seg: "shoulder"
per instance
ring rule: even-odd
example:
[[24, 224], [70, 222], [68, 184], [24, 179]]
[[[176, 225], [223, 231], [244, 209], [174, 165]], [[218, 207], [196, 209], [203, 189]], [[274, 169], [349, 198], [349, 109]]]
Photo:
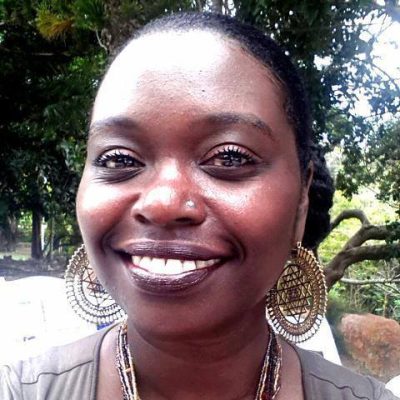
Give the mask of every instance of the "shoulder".
[[[101, 343], [108, 329], [105, 329], [78, 341], [61, 346], [52, 348], [43, 354], [38, 356], [0, 367], [0, 398], [5, 400], [12, 399], [64, 399], [66, 386], [68, 386], [68, 399], [89, 398], [81, 395], [85, 393], [92, 393], [95, 389], [98, 359]], [[73, 391], [79, 391], [79, 396], [75, 397]]]
[[384, 384], [371, 377], [361, 375], [341, 366], [331, 363], [316, 353], [298, 348], [295, 348], [300, 359], [302, 370], [303, 385], [306, 399], [317, 398], [322, 398], [349, 400], [363, 399], [364, 400], [400, 400], [389, 391], [385, 389]]

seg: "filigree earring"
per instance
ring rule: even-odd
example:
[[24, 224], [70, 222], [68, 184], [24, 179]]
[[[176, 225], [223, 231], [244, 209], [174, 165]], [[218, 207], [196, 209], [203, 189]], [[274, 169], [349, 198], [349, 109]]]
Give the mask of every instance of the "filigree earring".
[[274, 287], [268, 292], [267, 297], [266, 306], [267, 320], [274, 331], [290, 341], [296, 343], [302, 342], [313, 336], [318, 330], [324, 316], [326, 310], [327, 300], [327, 292], [324, 274], [322, 268], [311, 251], [304, 248], [299, 242], [297, 246], [292, 252], [292, 256], [286, 265], [280, 277]]
[[74, 311], [82, 318], [87, 321], [98, 325], [109, 324], [124, 317], [125, 313], [122, 309], [106, 291], [97, 278], [88, 260], [84, 244], [75, 251], [69, 262], [65, 275], [66, 291], [67, 297]]

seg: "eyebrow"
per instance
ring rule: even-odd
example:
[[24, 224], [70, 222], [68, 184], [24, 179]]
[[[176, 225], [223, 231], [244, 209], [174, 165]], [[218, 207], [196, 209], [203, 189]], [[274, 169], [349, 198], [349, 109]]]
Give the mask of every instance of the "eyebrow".
[[[273, 140], [275, 140], [270, 126], [264, 121], [253, 114], [228, 112], [219, 112], [221, 113], [207, 114], [199, 118], [200, 121], [212, 124], [226, 126], [239, 124], [240, 125], [246, 125], [255, 128], [263, 134], [268, 136]], [[89, 128], [89, 138], [105, 132], [109, 128], [118, 128], [126, 130], [140, 130], [140, 124], [133, 118], [122, 116], [112, 116], [114, 117], [109, 117], [91, 124]]]
[[262, 133], [268, 136], [273, 140], [275, 140], [271, 127], [264, 121], [253, 114], [248, 114], [228, 112], [223, 112], [214, 114], [207, 115], [205, 119], [206, 121], [211, 123], [225, 126], [238, 124], [247, 125], [257, 129]]
[[118, 128], [126, 130], [131, 130], [135, 129], [136, 130], [140, 129], [140, 126], [136, 120], [128, 117], [117, 116], [115, 117], [109, 117], [95, 122], [90, 125], [89, 130], [89, 137], [91, 137], [102, 133], [109, 128]]

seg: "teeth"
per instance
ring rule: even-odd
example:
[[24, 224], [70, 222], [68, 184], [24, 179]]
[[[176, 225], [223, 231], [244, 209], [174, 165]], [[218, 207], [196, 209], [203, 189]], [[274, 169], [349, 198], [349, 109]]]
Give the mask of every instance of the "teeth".
[[166, 263], [165, 264], [166, 269], [164, 273], [173, 274], [179, 274], [183, 272], [183, 263], [181, 260], [173, 259], [168, 259]]
[[191, 271], [196, 269], [196, 262], [194, 261], [184, 261], [183, 264], [183, 270], [186, 271]]
[[218, 259], [214, 259], [212, 260], [208, 260], [204, 261], [202, 260], [196, 261], [196, 267], [197, 269], [209, 267], [215, 264], [219, 261]]
[[133, 256], [132, 259], [132, 261], [135, 266], [139, 266], [140, 262], [142, 259], [142, 257], [140, 256]]
[[152, 260], [151, 258], [150, 270], [151, 272], [161, 274], [159, 273], [163, 273], [165, 271], [165, 267], [166, 263], [164, 259], [157, 258], [153, 258]]
[[139, 268], [140, 267], [147, 270], [151, 268], [152, 260], [150, 257], [143, 257], [140, 262], [139, 264]]
[[136, 266], [146, 270], [155, 274], [173, 275], [191, 271], [198, 269], [209, 267], [215, 264], [220, 261], [219, 259], [205, 260], [186, 260], [170, 259], [156, 258], [136, 256], [132, 256], [132, 263]]

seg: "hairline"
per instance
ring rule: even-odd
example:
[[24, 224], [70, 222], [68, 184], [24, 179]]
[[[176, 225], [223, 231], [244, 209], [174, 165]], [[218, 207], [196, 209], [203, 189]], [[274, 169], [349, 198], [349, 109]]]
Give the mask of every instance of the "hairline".
[[[156, 35], [160, 33], [182, 33], [182, 34], [190, 32], [209, 32], [219, 37], [220, 39], [225, 40], [235, 45], [245, 53], [245, 55], [250, 57], [266, 70], [282, 92], [283, 96], [287, 97], [288, 93], [287, 92], [286, 85], [273, 69], [272, 67], [259, 57], [255, 55], [247, 45], [239, 40], [239, 39], [228, 33], [211, 26], [181, 27], [167, 27], [158, 27], [143, 31], [139, 29], [126, 45], [121, 47], [118, 52], [118, 55], [133, 42], [147, 36]], [[110, 64], [110, 66], [115, 59], [114, 58]]]
[[[174, 33], [180, 33], [184, 34], [190, 32], [208, 32], [215, 35], [221, 39], [237, 46], [244, 54], [257, 62], [268, 74], [270, 79], [277, 87], [281, 93], [282, 97], [282, 104], [283, 110], [289, 124], [292, 128], [292, 133], [295, 138], [299, 166], [301, 173], [302, 181], [306, 181], [308, 168], [311, 158], [310, 154], [307, 164], [303, 165], [301, 153], [304, 151], [299, 143], [299, 136], [297, 124], [292, 118], [290, 110], [292, 103], [289, 98], [290, 92], [286, 82], [280, 77], [277, 71], [275, 71], [273, 65], [269, 64], [246, 44], [246, 41], [239, 38], [229, 32], [222, 29], [217, 26], [207, 25], [198, 25], [194, 26], [154, 25], [150, 23], [137, 30], [129, 40], [117, 50], [115, 57], [113, 57], [107, 67], [107, 71], [119, 55], [123, 52], [133, 43], [138, 40], [152, 35]], [[260, 32], [268, 39], [276, 42], [267, 36], [261, 31], [255, 28]], [[164, 16], [158, 19], [169, 18]], [[107, 76], [106, 72], [103, 79]]]
[[[144, 27], [135, 32], [133, 36], [126, 45], [119, 50], [118, 54], [122, 52], [124, 48], [128, 46], [134, 41], [144, 37], [161, 33], [183, 33], [199, 31], [200, 32], [209, 32], [235, 45], [242, 50], [245, 55], [252, 58], [254, 60], [268, 73], [269, 77], [281, 92], [282, 98], [282, 107], [289, 124], [292, 128], [292, 133], [295, 137], [297, 151], [300, 167], [302, 179], [306, 178], [308, 166], [311, 156], [309, 159], [307, 165], [302, 165], [300, 153], [302, 151], [298, 142], [297, 124], [292, 119], [289, 109], [292, 105], [292, 104], [289, 98], [290, 92], [286, 83], [275, 70], [273, 66], [269, 64], [252, 50], [246, 43], [223, 29], [219, 29], [218, 26], [206, 25], [197, 25], [193, 27], [185, 25], [183, 26], [173, 26], [151, 25], [147, 30], [147, 24]], [[265, 35], [266, 38], [270, 39], [275, 43], [272, 39], [267, 36], [261, 31], [255, 28], [260, 32]], [[160, 17], [161, 21], [164, 17]]]

